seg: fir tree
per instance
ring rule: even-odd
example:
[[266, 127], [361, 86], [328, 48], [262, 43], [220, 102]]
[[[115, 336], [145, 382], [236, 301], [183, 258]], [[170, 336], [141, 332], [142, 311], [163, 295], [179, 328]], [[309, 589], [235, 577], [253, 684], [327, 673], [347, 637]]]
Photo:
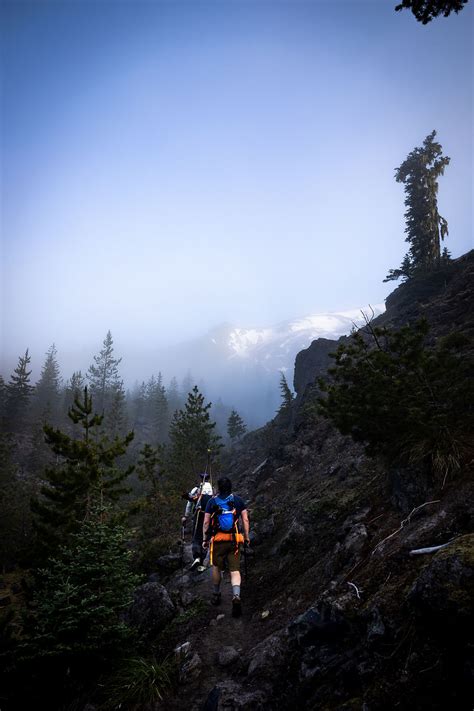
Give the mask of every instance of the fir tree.
[[151, 426], [152, 426], [153, 440], [159, 443], [163, 443], [167, 440], [168, 432], [168, 421], [169, 416], [168, 407], [168, 402], [165, 388], [163, 385], [162, 373], [159, 373], [151, 388], [151, 383], [148, 392], [148, 410], [150, 414]]
[[17, 464], [15, 464], [13, 436], [0, 433], [0, 499], [2, 503], [2, 509], [0, 517], [0, 567], [4, 572], [6, 567], [12, 567], [18, 564], [20, 560], [26, 553], [31, 540], [31, 525], [30, 500], [33, 488], [31, 480], [20, 477]]
[[124, 480], [132, 473], [134, 466], [121, 471], [116, 464], [116, 459], [124, 455], [133, 437], [133, 431], [121, 439], [110, 440], [105, 436], [100, 434], [103, 416], [93, 413], [92, 399], [85, 387], [82, 399], [76, 398], [73, 406], [68, 413], [69, 418], [82, 429], [82, 438], [75, 439], [59, 430], [47, 425], [44, 426], [46, 440], [57, 457], [57, 464], [45, 470], [41, 496], [32, 501], [32, 506], [40, 547], [53, 547], [78, 528], [79, 522], [88, 516], [94, 500], [117, 500], [129, 490], [124, 486]]
[[142, 433], [145, 429], [147, 422], [147, 386], [144, 381], [140, 384], [135, 386], [132, 398], [132, 416], [133, 428], [138, 432]]
[[192, 375], [190, 371], [188, 371], [183, 379], [181, 389], [181, 397], [185, 402], [189, 394], [193, 387], [193, 379]]
[[75, 425], [68, 416], [68, 412], [72, 407], [76, 398], [80, 397], [84, 390], [85, 384], [86, 386], [85, 378], [81, 371], [74, 371], [69, 380], [67, 380], [63, 391], [62, 413], [61, 426], [71, 435], [75, 430]]
[[3, 376], [0, 375], [0, 431], [2, 431], [4, 427], [4, 422], [6, 406], [7, 391], [5, 382]]
[[96, 505], [91, 509], [89, 517], [81, 522], [77, 531], [71, 535], [69, 542], [58, 550], [57, 555], [48, 561], [47, 567], [38, 571], [36, 588], [30, 615], [25, 622], [20, 649], [23, 659], [32, 659], [35, 663], [46, 662], [60, 678], [66, 674], [77, 677], [86, 661], [89, 670], [94, 672], [94, 666], [117, 656], [132, 636], [131, 631], [123, 621], [123, 611], [131, 603], [133, 590], [139, 582], [139, 578], [130, 570], [131, 553], [127, 546], [129, 532], [116, 520], [110, 507]]
[[154, 447], [146, 443], [140, 453], [137, 467], [137, 471], [139, 479], [147, 483], [149, 489], [154, 496], [157, 492], [159, 487], [159, 482], [163, 479], [164, 459], [164, 449], [162, 445]]
[[10, 380], [6, 387], [6, 430], [18, 431], [25, 426], [31, 396], [33, 389], [30, 383], [31, 370], [27, 369], [31, 359], [27, 348], [24, 356], [20, 356], [18, 364], [10, 378]]
[[104, 413], [108, 410], [110, 406], [117, 388], [124, 387], [119, 375], [118, 367], [122, 360], [121, 358], [114, 358], [114, 352], [112, 334], [108, 330], [104, 341], [102, 349], [98, 355], [94, 356], [94, 362], [89, 368], [87, 372], [87, 377], [89, 381], [90, 391], [96, 405], [97, 412]]
[[36, 383], [33, 400], [35, 417], [42, 421], [46, 421], [51, 424], [57, 424], [59, 415], [60, 402], [61, 379], [59, 366], [57, 360], [57, 352], [54, 343], [46, 353], [46, 358], [41, 373], [39, 381]]
[[423, 24], [427, 24], [437, 17], [442, 14], [444, 17], [448, 17], [452, 12], [459, 13], [464, 7], [469, 0], [403, 0], [400, 4], [395, 7], [396, 12], [405, 9], [410, 9], [417, 20]]
[[280, 388], [282, 401], [278, 412], [281, 413], [288, 411], [294, 398], [293, 394], [290, 389], [287, 382], [286, 377], [282, 371], [280, 374]]
[[440, 242], [449, 233], [446, 219], [440, 216], [437, 205], [438, 179], [450, 161], [450, 157], [442, 156], [442, 146], [435, 139], [436, 131], [432, 131], [423, 142], [423, 147], [416, 147], [396, 170], [395, 176], [397, 182], [405, 183], [405, 195], [406, 241], [410, 246], [400, 268], [390, 271], [384, 281], [410, 278], [420, 272], [427, 272], [439, 267], [441, 263]]
[[118, 381], [111, 387], [109, 395], [109, 408], [104, 419], [107, 425], [107, 433], [112, 437], [116, 437], [122, 435], [125, 431], [127, 425], [125, 407], [125, 392], [122, 380]]
[[166, 390], [166, 395], [168, 403], [168, 420], [170, 424], [175, 413], [181, 408], [181, 399], [179, 394], [178, 383], [176, 377], [173, 377], [170, 382], [168, 387]]
[[212, 405], [211, 403], [204, 404], [204, 396], [199, 392], [198, 387], [194, 386], [183, 409], [175, 413], [170, 430], [170, 468], [177, 474], [196, 475], [205, 469], [209, 450], [218, 451], [222, 446], [219, 435], [215, 433], [216, 422], [211, 421], [209, 411]]
[[227, 423], [227, 433], [233, 445], [236, 440], [240, 440], [245, 433], [247, 429], [245, 424], [243, 420], [236, 410], [232, 410]]

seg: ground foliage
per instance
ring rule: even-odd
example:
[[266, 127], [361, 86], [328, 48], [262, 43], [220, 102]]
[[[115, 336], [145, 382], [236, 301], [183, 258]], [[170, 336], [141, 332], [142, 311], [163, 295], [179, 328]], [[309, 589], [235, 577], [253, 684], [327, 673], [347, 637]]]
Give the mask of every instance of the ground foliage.
[[442, 339], [433, 347], [428, 347], [429, 325], [421, 319], [417, 324], [396, 330], [369, 326], [365, 330], [352, 334], [349, 344], [341, 344], [333, 356], [335, 364], [329, 371], [329, 379], [319, 379], [319, 386], [324, 395], [318, 399], [318, 411], [332, 421], [342, 433], [351, 435], [354, 440], [364, 442], [369, 455], [383, 454], [390, 462], [427, 466], [435, 478], [442, 481], [449, 475], [458, 471], [472, 459], [472, 434], [474, 423], [474, 388], [471, 376], [473, 371], [474, 361], [465, 351], [470, 342], [462, 333], [454, 333]]

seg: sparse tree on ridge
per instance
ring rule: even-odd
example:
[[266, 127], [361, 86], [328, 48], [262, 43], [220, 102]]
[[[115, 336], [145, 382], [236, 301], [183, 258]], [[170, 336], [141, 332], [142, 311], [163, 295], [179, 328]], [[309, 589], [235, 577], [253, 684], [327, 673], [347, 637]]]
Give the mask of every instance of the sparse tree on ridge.
[[232, 410], [227, 423], [227, 433], [233, 445], [236, 440], [240, 440], [247, 430], [245, 423], [241, 417], [236, 410]]
[[427, 24], [437, 17], [442, 14], [444, 17], [448, 17], [452, 12], [459, 13], [464, 7], [469, 0], [403, 0], [400, 4], [395, 7], [396, 12], [405, 9], [410, 9], [417, 20], [423, 24]]
[[[423, 146], [414, 149], [396, 170], [395, 177], [397, 182], [405, 183], [406, 230], [406, 240], [410, 246], [400, 268], [390, 270], [384, 281], [410, 278], [419, 273], [428, 272], [439, 267], [442, 263], [440, 243], [448, 233], [448, 225], [446, 219], [439, 214], [437, 205], [438, 179], [450, 161], [450, 157], [442, 156], [442, 146], [435, 141], [436, 131], [434, 131], [424, 139]], [[447, 250], [442, 254], [446, 262]]]
[[280, 375], [280, 388], [282, 400], [278, 413], [286, 412], [289, 408], [294, 398], [294, 396], [288, 385], [285, 375], [284, 375], [283, 370]]

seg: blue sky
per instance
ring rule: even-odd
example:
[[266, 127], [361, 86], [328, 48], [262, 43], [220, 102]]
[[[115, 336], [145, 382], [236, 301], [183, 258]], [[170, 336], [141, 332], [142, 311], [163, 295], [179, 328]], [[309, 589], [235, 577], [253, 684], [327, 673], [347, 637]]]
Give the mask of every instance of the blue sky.
[[395, 286], [381, 283], [389, 268], [398, 266], [404, 254], [403, 187], [394, 181], [394, 170], [433, 128], [451, 162], [440, 181], [439, 209], [449, 222], [448, 247], [455, 257], [472, 248], [472, 4], [459, 14], [421, 26], [409, 12], [394, 13], [395, 0], [308, 2], [181, 2], [45, 1], [2, 2], [2, 326], [4, 371], [28, 345], [38, 366], [52, 341], [68, 369], [85, 368], [110, 327], [120, 354], [182, 341], [225, 321], [241, 326], [262, 326], [311, 313], [352, 308], [381, 301]]

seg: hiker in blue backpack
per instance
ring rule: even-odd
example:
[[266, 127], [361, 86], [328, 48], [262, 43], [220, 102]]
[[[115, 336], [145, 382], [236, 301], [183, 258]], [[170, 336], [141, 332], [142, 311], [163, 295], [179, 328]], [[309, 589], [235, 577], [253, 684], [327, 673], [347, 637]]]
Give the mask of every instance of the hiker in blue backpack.
[[[206, 507], [203, 529], [203, 548], [210, 548], [210, 560], [212, 567], [212, 578], [214, 589], [211, 599], [211, 604], [218, 605], [221, 600], [220, 588], [223, 570], [226, 562], [230, 573], [233, 594], [232, 605], [232, 617], [240, 617], [242, 612], [240, 593], [241, 580], [240, 569], [240, 553], [242, 544], [246, 546], [249, 544], [249, 520], [246, 505], [242, 498], [232, 493], [232, 483], [228, 478], [224, 477], [218, 480], [218, 494], [209, 500]], [[241, 517], [243, 528], [243, 535], [239, 530], [238, 523]]]

